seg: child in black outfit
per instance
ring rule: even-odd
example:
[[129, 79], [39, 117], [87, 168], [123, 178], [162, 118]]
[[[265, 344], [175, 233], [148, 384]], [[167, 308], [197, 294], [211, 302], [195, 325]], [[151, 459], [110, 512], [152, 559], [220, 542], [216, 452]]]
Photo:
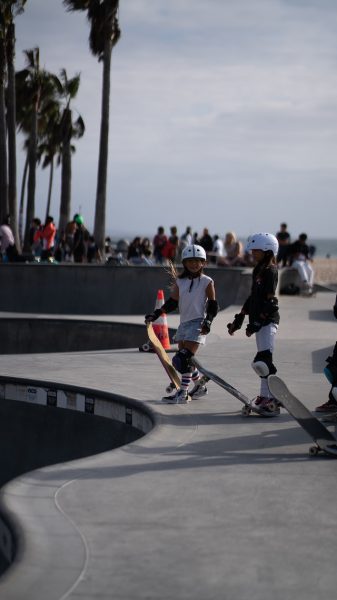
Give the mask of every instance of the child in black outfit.
[[275, 236], [269, 233], [256, 233], [248, 239], [246, 250], [252, 253], [255, 265], [253, 272], [251, 293], [245, 302], [240, 312], [235, 315], [233, 322], [227, 325], [228, 331], [230, 335], [242, 327], [246, 315], [250, 316], [246, 330], [247, 338], [254, 334], [258, 351], [252, 363], [252, 368], [261, 377], [260, 393], [253, 402], [258, 407], [279, 414], [279, 404], [270, 392], [268, 385], [268, 375], [276, 373], [276, 368], [273, 362], [274, 341], [280, 319], [277, 299], [275, 295], [278, 279], [278, 272], [276, 259], [278, 251], [278, 242]]

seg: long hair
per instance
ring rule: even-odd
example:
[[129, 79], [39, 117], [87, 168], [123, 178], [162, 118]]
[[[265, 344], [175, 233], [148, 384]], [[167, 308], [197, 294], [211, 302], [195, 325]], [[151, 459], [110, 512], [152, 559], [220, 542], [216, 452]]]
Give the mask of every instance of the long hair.
[[264, 255], [254, 268], [253, 273], [253, 278], [257, 277], [257, 276], [262, 274], [266, 269], [272, 266], [276, 266], [277, 264], [276, 258], [273, 253], [272, 250], [266, 250], [268, 251], [264, 251]]
[[[176, 267], [170, 259], [165, 269], [169, 275], [170, 279], [170, 287], [172, 288], [178, 278], [179, 279], [190, 278], [191, 274], [185, 266], [183, 263], [183, 269], [180, 273]], [[192, 280], [202, 275], [204, 267], [204, 263], [200, 270], [196, 275], [192, 277]]]

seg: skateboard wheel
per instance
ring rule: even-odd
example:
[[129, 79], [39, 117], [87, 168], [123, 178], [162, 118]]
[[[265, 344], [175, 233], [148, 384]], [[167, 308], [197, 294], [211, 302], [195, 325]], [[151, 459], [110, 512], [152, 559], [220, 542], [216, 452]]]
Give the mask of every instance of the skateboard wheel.
[[316, 446], [311, 446], [309, 449], [309, 455], [312, 456], [316, 456], [319, 452], [319, 448]]
[[145, 343], [138, 349], [141, 351], [145, 352], [149, 352], [151, 349], [151, 347], [149, 343], [147, 343], [149, 342]]
[[247, 417], [250, 415], [251, 411], [251, 410], [248, 406], [244, 406], [241, 411], [242, 416]]
[[275, 412], [277, 410], [277, 406], [275, 402], [271, 401], [268, 405], [268, 410], [271, 412]]
[[168, 393], [172, 392], [175, 386], [173, 384], [169, 384], [166, 388], [166, 393]]

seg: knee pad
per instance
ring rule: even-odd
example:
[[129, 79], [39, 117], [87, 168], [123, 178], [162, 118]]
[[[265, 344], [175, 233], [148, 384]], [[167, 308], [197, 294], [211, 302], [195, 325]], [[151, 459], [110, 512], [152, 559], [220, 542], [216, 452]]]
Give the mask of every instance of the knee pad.
[[172, 360], [172, 364], [179, 373], [183, 373], [192, 372], [193, 368], [194, 368], [191, 362], [191, 358], [193, 357], [193, 353], [189, 350], [185, 348], [180, 349], [175, 355]]
[[253, 369], [261, 378], [266, 378], [269, 374], [274, 374], [278, 371], [272, 361], [272, 354], [269, 350], [265, 350], [257, 353], [251, 365]]

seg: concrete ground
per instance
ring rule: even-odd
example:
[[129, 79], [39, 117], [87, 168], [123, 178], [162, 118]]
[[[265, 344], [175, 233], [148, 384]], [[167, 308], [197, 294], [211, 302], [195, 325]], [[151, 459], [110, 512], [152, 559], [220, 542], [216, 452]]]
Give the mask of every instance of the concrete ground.
[[[279, 418], [241, 417], [241, 403], [211, 382], [208, 396], [184, 406], [165, 405], [159, 402], [166, 384], [166, 376], [156, 356], [131, 349], [119, 351], [6, 356], [0, 356], [0, 374], [57, 381], [108, 390], [150, 404], [157, 416], [157, 424], [151, 433], [131, 445], [87, 458], [37, 470], [12, 481], [3, 489], [3, 500], [18, 521], [24, 543], [17, 562], [0, 581], [0, 598], [6, 600], [104, 600], [233, 600], [318, 600], [333, 600], [336, 596], [337, 460], [325, 456], [309, 457], [308, 451], [311, 441], [297, 423], [283, 410]], [[329, 385], [321, 372], [336, 340], [336, 322], [331, 311], [336, 294], [322, 292], [311, 298], [280, 296], [281, 322], [276, 342], [274, 361], [290, 389], [311, 409], [328, 398]], [[256, 351], [254, 339], [245, 338], [243, 329], [232, 338], [226, 334], [226, 325], [238, 309], [232, 306], [218, 314], [206, 346], [199, 354], [199, 360], [250, 397], [257, 395], [259, 381], [249, 365]], [[169, 325], [175, 327], [177, 317], [169, 317]]]

